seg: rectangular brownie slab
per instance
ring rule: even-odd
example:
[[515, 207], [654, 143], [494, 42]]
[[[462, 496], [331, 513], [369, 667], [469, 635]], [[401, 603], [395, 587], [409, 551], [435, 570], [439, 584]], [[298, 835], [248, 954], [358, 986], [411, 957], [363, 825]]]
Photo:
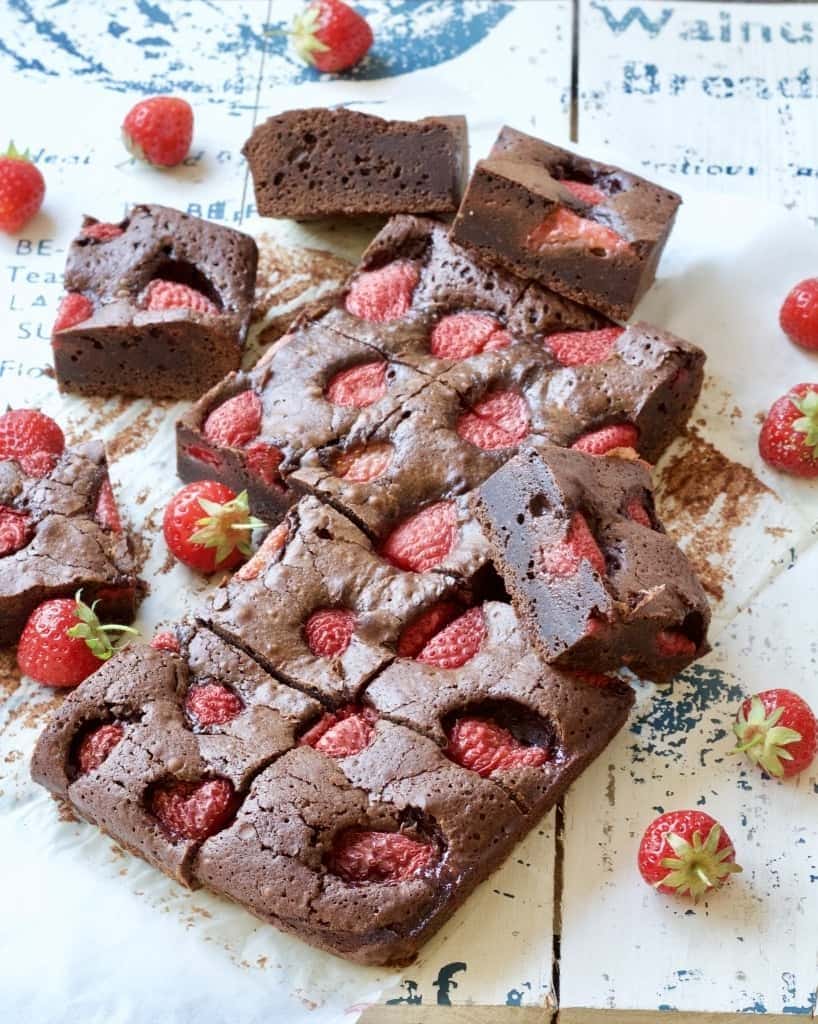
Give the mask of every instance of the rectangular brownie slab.
[[687, 558], [664, 530], [656, 515], [649, 469], [639, 461], [615, 456], [597, 457], [551, 446], [523, 451], [480, 486], [475, 509], [492, 542], [492, 557], [531, 639], [548, 663], [599, 672], [628, 667], [640, 676], [658, 681], [668, 680], [709, 649], [707, 639], [710, 611], [706, 596]]
[[258, 254], [255, 241], [246, 234], [162, 206], [137, 205], [119, 224], [105, 224], [86, 216], [81, 231], [68, 250], [64, 284], [72, 304], [70, 316], [59, 316], [51, 339], [57, 383], [62, 391], [101, 396], [120, 394], [158, 398], [196, 398], [239, 365], [252, 310]]
[[623, 169], [592, 160], [504, 126], [487, 159], [478, 161], [452, 228], [452, 239], [487, 261], [540, 284], [615, 319], [626, 319], [654, 280], [658, 263], [681, 201], [679, 196]]
[[394, 121], [341, 107], [300, 109], [283, 112], [258, 125], [242, 149], [250, 167], [258, 211], [263, 216], [308, 220], [332, 216], [387, 215], [403, 212], [447, 213], [457, 210], [468, 172], [468, 130], [464, 116], [431, 117], [416, 121]]
[[137, 577], [130, 543], [120, 523], [109, 479], [103, 443], [89, 442], [65, 450], [43, 476], [30, 475], [17, 460], [0, 461], [0, 508], [20, 528], [14, 531], [14, 540], [0, 556], [0, 645], [16, 642], [32, 610], [46, 600], [73, 596], [81, 589], [85, 603], [101, 602], [98, 609], [103, 620], [126, 624], [132, 621], [144, 586]]

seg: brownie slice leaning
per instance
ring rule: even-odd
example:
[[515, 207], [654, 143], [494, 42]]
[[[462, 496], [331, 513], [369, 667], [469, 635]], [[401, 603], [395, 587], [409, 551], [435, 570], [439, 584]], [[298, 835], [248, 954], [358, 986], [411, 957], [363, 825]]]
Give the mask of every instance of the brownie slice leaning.
[[32, 610], [46, 600], [73, 596], [80, 589], [85, 603], [100, 601], [99, 612], [103, 620], [126, 624], [132, 621], [144, 586], [137, 576], [129, 541], [121, 526], [109, 480], [103, 443], [89, 442], [65, 450], [42, 476], [28, 473], [16, 459], [0, 461], [0, 522], [3, 528], [0, 540], [0, 645], [16, 642]]
[[682, 199], [676, 194], [620, 168], [592, 160], [504, 126], [487, 159], [478, 161], [452, 229], [452, 238], [485, 259], [617, 319], [626, 319], [654, 280], [658, 263]]
[[158, 205], [137, 205], [119, 224], [106, 224], [86, 216], [80, 233], [69, 248], [65, 272], [66, 314], [60, 313], [51, 338], [57, 382], [62, 391], [105, 396], [120, 394], [158, 398], [196, 398], [239, 365], [252, 310], [258, 253], [254, 240], [243, 233]]
[[254, 775], [293, 745], [296, 732], [320, 712], [320, 706], [304, 695], [285, 686], [267, 674], [254, 661], [207, 630], [180, 626], [169, 651], [136, 644], [114, 656], [69, 696], [52, 717], [36, 745], [32, 760], [32, 778], [65, 799], [84, 817], [124, 846], [189, 887], [198, 884], [190, 864], [201, 841], [231, 820]]
[[307, 220], [325, 217], [408, 212], [445, 213], [457, 210], [468, 171], [468, 133], [465, 117], [429, 117], [418, 121], [391, 121], [343, 107], [334, 109], [314, 108], [286, 111], [258, 125], [242, 149], [252, 175], [258, 212], [262, 215]]
[[711, 614], [704, 591], [685, 555], [667, 535], [655, 513], [650, 473], [640, 461], [614, 456], [598, 457], [551, 446], [520, 453], [480, 487], [475, 509], [492, 542], [494, 560], [531, 639], [549, 664], [603, 672], [625, 666], [647, 679], [665, 682], [708, 651], [707, 634]]

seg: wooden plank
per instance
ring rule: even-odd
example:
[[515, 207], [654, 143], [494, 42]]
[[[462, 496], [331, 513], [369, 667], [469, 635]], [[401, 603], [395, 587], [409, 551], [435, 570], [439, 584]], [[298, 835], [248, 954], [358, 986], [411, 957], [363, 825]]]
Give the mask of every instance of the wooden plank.
[[818, 23], [818, 4], [653, 3], [635, 3], [630, 0], [580, 0], [578, 139], [585, 150], [610, 145], [627, 156], [634, 167], [680, 191], [695, 189], [762, 197], [793, 206], [814, 218], [818, 215], [818, 130], [814, 113], [818, 84], [814, 62]]
[[555, 1017], [555, 1011], [542, 1008], [507, 1007], [470, 1005], [462, 1007], [373, 1007], [365, 1011], [360, 1018], [360, 1024], [551, 1024]]

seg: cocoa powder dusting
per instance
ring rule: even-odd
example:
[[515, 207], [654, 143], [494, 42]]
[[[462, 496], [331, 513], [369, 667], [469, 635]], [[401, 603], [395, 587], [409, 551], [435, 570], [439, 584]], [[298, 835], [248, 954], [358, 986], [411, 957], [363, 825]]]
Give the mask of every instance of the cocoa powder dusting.
[[107, 454], [110, 462], [115, 462], [124, 456], [145, 448], [150, 442], [166, 418], [167, 409], [174, 403], [168, 402], [162, 403], [157, 400], [151, 405], [142, 410], [128, 426], [116, 434], [106, 445]]
[[657, 472], [656, 496], [659, 513], [673, 535], [681, 544], [696, 570], [707, 593], [716, 600], [724, 598], [724, 585], [732, 579], [730, 567], [734, 530], [753, 516], [761, 499], [767, 495], [776, 497], [773, 491], [757, 478], [748, 467], [733, 462], [700, 435], [695, 427], [690, 427], [680, 441], [681, 448], [669, 457]]
[[0, 651], [0, 706], [20, 687], [21, 676], [16, 661], [16, 649], [5, 648]]
[[330, 284], [336, 287], [342, 283], [352, 270], [352, 263], [327, 251], [310, 248], [286, 248], [266, 235], [261, 235], [257, 240], [259, 251], [259, 261], [253, 315], [253, 322], [262, 319], [275, 307], [291, 303], [313, 288]]

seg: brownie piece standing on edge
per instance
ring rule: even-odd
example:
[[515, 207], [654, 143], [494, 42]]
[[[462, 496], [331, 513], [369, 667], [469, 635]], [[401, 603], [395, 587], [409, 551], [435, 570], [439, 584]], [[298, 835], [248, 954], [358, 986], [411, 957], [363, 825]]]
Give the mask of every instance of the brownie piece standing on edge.
[[65, 450], [43, 476], [30, 476], [16, 460], [0, 461], [0, 514], [5, 530], [0, 548], [0, 645], [16, 642], [31, 612], [46, 599], [73, 597], [81, 588], [84, 602], [90, 604], [99, 599], [99, 613], [104, 622], [131, 623], [144, 586], [137, 576], [129, 540], [121, 526], [109, 480], [103, 443], [89, 442]]
[[665, 682], [709, 650], [707, 639], [710, 611], [704, 591], [685, 555], [666, 534], [655, 513], [650, 473], [640, 461], [611, 456], [599, 457], [547, 445], [538, 451], [526, 450], [505, 465], [480, 487], [475, 508], [494, 546], [494, 562], [533, 641], [549, 664], [601, 672], [625, 666], [644, 678]]
[[60, 316], [51, 337], [57, 381], [62, 391], [105, 396], [120, 394], [158, 398], [196, 398], [239, 365], [252, 310], [258, 253], [254, 240], [241, 232], [157, 205], [137, 205], [120, 224], [103, 224], [88, 216], [68, 252], [64, 285], [77, 311], [63, 327]]
[[231, 819], [245, 790], [256, 773], [293, 745], [296, 733], [321, 712], [318, 704], [267, 675], [252, 659], [205, 630], [182, 626], [178, 631], [176, 652], [135, 644], [116, 655], [72, 693], [50, 719], [36, 746], [32, 760], [32, 778], [59, 796], [67, 798], [83, 817], [97, 825], [122, 845], [187, 885], [197, 884], [189, 864], [200, 842]]
[[468, 130], [464, 116], [424, 118], [418, 121], [393, 121], [341, 107], [336, 109], [314, 108], [286, 111], [258, 125], [242, 149], [250, 167], [258, 210], [261, 215], [306, 220], [325, 217], [376, 214], [454, 212], [459, 204], [468, 171]]
[[366, 708], [419, 731], [436, 741], [450, 759], [503, 787], [527, 815], [538, 821], [624, 725], [634, 701], [632, 688], [616, 677], [593, 673], [571, 673], [545, 665], [530, 643], [511, 605], [491, 600], [465, 609], [449, 601], [438, 606], [436, 619], [429, 613], [410, 624], [401, 639], [398, 657], [369, 686], [361, 697]]
[[490, 261], [616, 319], [627, 319], [654, 280], [658, 263], [682, 199], [676, 194], [620, 168], [594, 161], [504, 126], [487, 159], [478, 161], [452, 229], [452, 239]]

